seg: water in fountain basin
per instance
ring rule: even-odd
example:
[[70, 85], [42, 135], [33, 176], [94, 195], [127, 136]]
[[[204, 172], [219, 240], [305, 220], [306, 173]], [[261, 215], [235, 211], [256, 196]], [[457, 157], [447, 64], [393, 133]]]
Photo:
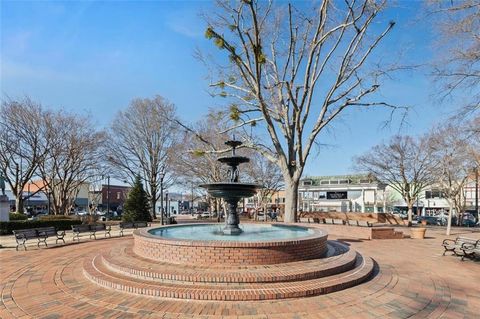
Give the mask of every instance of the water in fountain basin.
[[157, 228], [149, 230], [149, 233], [155, 236], [172, 239], [193, 240], [216, 241], [254, 242], [260, 242], [278, 240], [288, 240], [304, 238], [314, 234], [314, 230], [305, 227], [297, 226], [280, 225], [244, 224], [239, 226], [244, 231], [240, 234], [235, 236], [222, 235], [223, 224], [208, 224], [200, 225], [196, 225], [185, 225]]

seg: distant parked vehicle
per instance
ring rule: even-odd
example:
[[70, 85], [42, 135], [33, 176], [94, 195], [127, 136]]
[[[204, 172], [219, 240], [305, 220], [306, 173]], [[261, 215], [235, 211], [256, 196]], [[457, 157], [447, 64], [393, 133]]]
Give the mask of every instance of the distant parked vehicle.
[[423, 223], [421, 222], [425, 221], [426, 225], [440, 225], [440, 222], [438, 218], [434, 216], [419, 216], [417, 219], [418, 223]]
[[210, 218], [210, 213], [208, 212], [203, 212], [202, 214], [201, 212], [201, 217], [204, 218]]

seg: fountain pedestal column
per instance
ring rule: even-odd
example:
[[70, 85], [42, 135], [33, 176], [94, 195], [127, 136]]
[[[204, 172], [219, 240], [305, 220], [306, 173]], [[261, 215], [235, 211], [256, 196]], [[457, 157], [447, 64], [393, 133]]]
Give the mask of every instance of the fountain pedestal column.
[[223, 233], [227, 235], [235, 235], [239, 234], [243, 232], [239, 227], [239, 217], [237, 211], [238, 203], [238, 199], [228, 199], [228, 198], [224, 200], [227, 202], [227, 214], [225, 224], [225, 226], [223, 230]]

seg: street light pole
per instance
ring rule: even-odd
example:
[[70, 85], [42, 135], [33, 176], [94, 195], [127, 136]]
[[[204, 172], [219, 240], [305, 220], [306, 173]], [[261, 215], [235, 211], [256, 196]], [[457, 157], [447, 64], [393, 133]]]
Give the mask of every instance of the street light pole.
[[109, 214], [110, 208], [110, 177], [111, 176], [107, 175], [107, 214]]
[[166, 210], [166, 217], [170, 217], [170, 209], [168, 195], [168, 190], [166, 190], [165, 194]]
[[[164, 225], [164, 214], [163, 195], [163, 182], [165, 175], [165, 166], [162, 165], [161, 169], [160, 170], [160, 203], [161, 225]], [[155, 210], [155, 206], [153, 209]]]

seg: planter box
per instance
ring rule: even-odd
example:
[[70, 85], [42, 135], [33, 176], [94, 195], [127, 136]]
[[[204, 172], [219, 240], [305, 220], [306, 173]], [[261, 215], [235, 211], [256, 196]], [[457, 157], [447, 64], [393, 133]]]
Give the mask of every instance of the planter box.
[[426, 228], [420, 227], [418, 228], [411, 228], [410, 230], [411, 234], [411, 238], [414, 239], [424, 239], [425, 236]]

